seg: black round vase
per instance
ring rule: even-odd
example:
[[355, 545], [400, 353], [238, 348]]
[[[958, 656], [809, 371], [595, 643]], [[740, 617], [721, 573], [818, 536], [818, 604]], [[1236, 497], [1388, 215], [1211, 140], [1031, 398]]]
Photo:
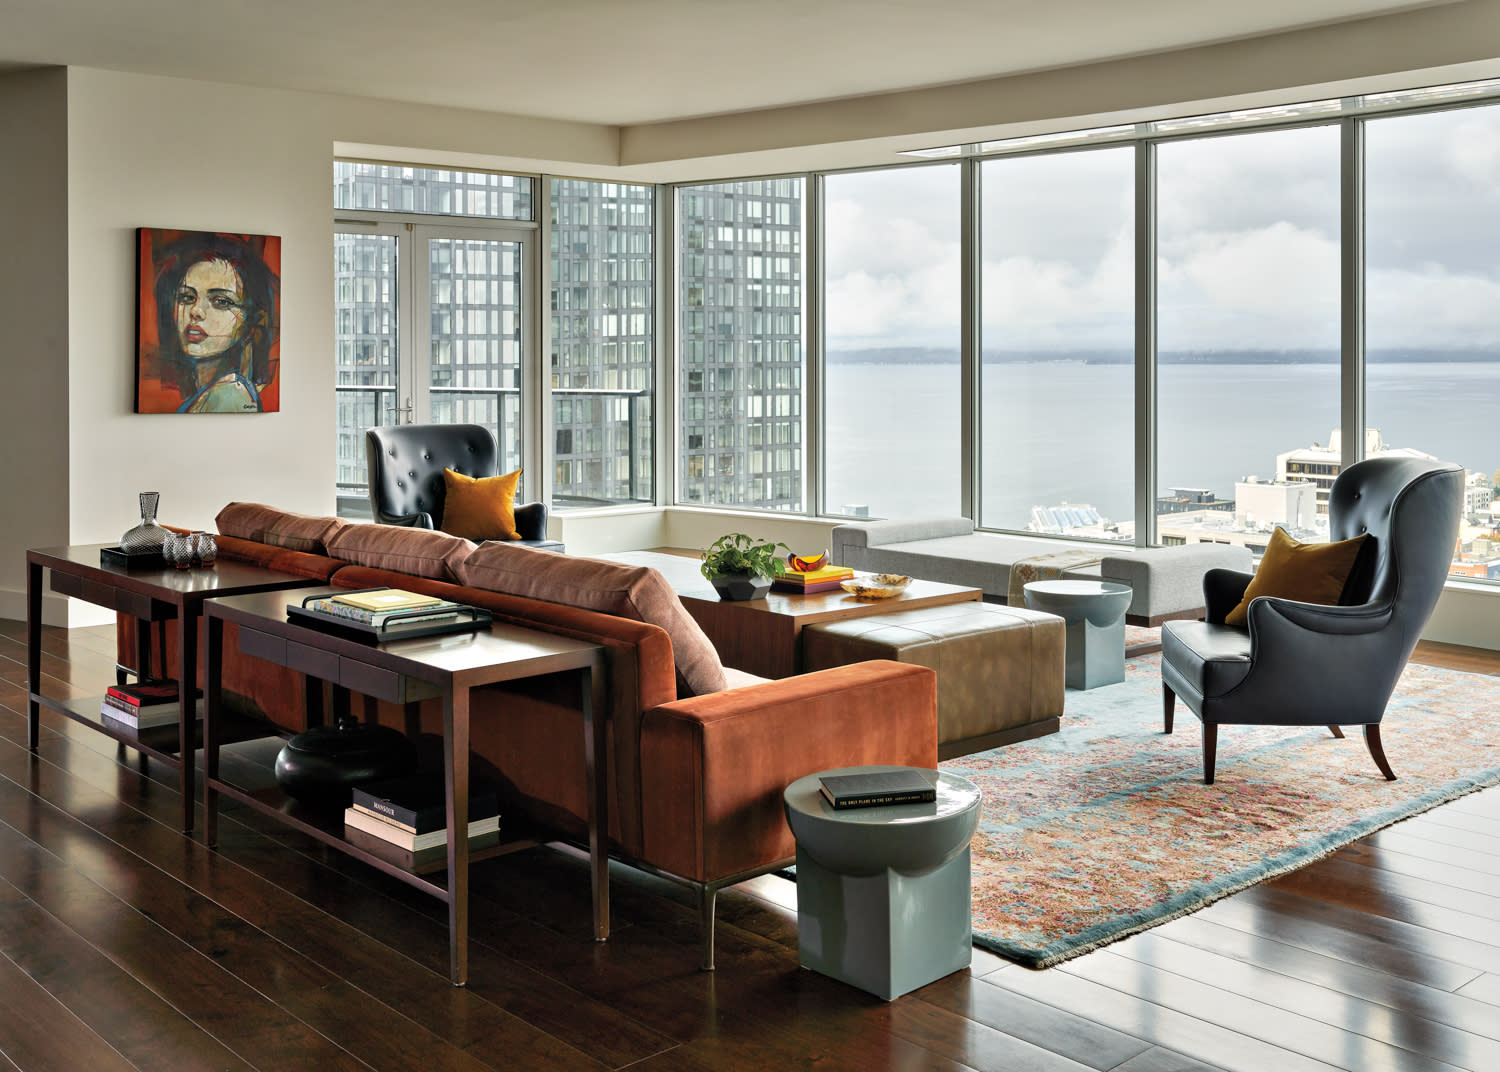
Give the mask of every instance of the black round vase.
[[298, 801], [317, 806], [348, 807], [352, 799], [352, 788], [359, 783], [411, 773], [417, 768], [415, 748], [405, 735], [389, 727], [362, 723], [347, 717], [333, 726], [314, 727], [289, 739], [278, 755], [275, 764], [275, 777], [283, 790]]

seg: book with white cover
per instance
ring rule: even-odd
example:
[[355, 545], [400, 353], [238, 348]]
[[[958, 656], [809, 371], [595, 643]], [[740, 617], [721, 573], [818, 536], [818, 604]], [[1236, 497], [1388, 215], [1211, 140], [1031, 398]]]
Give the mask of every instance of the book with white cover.
[[[370, 813], [350, 807], [345, 810], [345, 825], [379, 837], [401, 848], [414, 852], [446, 845], [447, 841], [447, 828], [420, 834], [411, 833]], [[468, 825], [470, 838], [499, 831], [499, 815], [492, 815], [473, 820]]]

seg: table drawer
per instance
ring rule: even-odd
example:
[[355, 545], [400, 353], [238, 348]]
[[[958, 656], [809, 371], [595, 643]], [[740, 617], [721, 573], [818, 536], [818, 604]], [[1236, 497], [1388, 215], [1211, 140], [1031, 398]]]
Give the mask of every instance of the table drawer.
[[154, 601], [149, 596], [122, 590], [112, 585], [86, 579], [69, 574], [51, 571], [51, 587], [56, 592], [141, 619], [156, 620], [175, 618], [175, 608], [171, 604]]
[[241, 653], [281, 666], [286, 665], [287, 642], [282, 638], [242, 626], [238, 630], [238, 645]]
[[339, 658], [336, 654], [318, 649], [289, 639], [285, 644], [285, 658], [284, 665], [291, 669], [312, 677], [332, 681], [339, 680]]

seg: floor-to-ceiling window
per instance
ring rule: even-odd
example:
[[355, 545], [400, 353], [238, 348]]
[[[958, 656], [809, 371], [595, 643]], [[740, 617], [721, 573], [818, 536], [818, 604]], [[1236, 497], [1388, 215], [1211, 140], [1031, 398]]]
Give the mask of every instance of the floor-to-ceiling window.
[[956, 514], [960, 512], [960, 428], [959, 389], [961, 330], [960, 168], [955, 164], [829, 175], [824, 181], [824, 243], [823, 512], [835, 515], [888, 517]]
[[592, 505], [653, 500], [654, 380], [654, 186], [552, 179], [550, 189], [552, 466], [554, 506]]
[[980, 412], [981, 524], [987, 527], [1124, 541], [1133, 539], [1134, 227], [1134, 152], [1128, 147], [991, 160], [981, 164], [981, 319]]
[[1375, 119], [1366, 123], [1366, 365], [1367, 451], [1417, 452], [1464, 465], [1467, 471], [1460, 545], [1451, 569], [1455, 575], [1500, 581], [1500, 537], [1492, 510], [1495, 486], [1500, 479], [1500, 254], [1500, 105]]
[[803, 470], [804, 401], [803, 278], [804, 179], [777, 178], [679, 188], [677, 193], [678, 413], [678, 501], [691, 504], [740, 506], [788, 511], [805, 509]]
[[533, 180], [522, 176], [339, 161], [334, 164], [336, 324], [337, 485], [341, 512], [362, 514], [366, 487], [364, 432], [370, 426], [401, 423], [480, 423], [497, 436], [502, 472], [521, 466], [524, 359], [534, 337], [532, 289], [536, 284]]
[[1161, 142], [1157, 149], [1158, 535], [1161, 542], [1242, 542], [1259, 553], [1278, 524], [1299, 540], [1327, 539], [1326, 493], [1320, 494], [1318, 466], [1339, 462], [1328, 450], [1340, 425], [1340, 132], [1336, 124]]

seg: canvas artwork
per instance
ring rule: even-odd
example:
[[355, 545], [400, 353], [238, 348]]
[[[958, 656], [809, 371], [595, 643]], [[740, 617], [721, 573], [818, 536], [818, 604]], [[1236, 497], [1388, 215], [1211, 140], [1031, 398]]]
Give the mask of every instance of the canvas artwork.
[[136, 413], [255, 413], [279, 411], [280, 236], [138, 228], [138, 329]]

